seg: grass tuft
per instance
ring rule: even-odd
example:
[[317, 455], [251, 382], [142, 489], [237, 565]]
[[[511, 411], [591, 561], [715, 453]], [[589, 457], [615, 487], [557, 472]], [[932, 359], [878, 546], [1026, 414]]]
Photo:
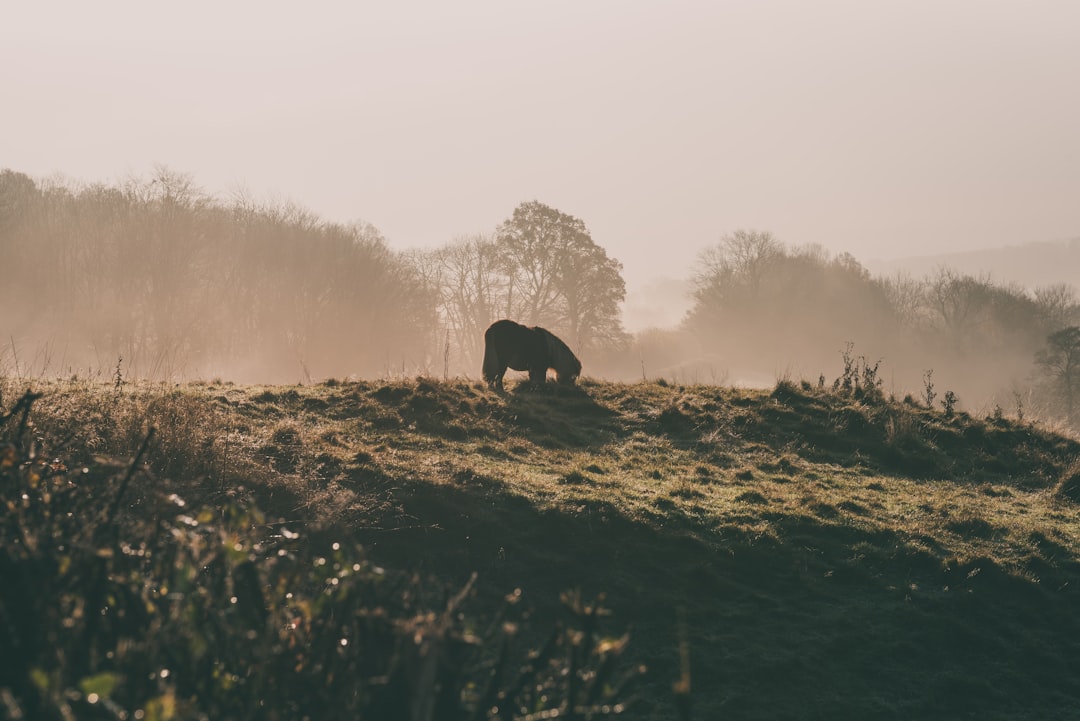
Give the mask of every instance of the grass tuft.
[[1054, 489], [1055, 496], [1076, 503], [1080, 503], [1080, 460], [1072, 463], [1063, 473], [1060, 480]]

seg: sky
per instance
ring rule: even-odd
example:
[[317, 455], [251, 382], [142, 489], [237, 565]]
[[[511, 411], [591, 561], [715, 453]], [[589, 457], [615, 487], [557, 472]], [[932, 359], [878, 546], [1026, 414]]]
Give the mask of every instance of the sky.
[[537, 200], [584, 220], [596, 242], [622, 262], [630, 289], [689, 275], [698, 252], [738, 228], [768, 230], [789, 245], [817, 244], [864, 259], [882, 259], [1071, 238], [1080, 235], [1080, 3], [1070, 0], [774, 0], [697, 2], [636, 0], [491, 0], [370, 2], [195, 0], [183, 3], [35, 0], [0, 8], [0, 166], [35, 176], [108, 183], [150, 174], [157, 164], [190, 175], [205, 191], [224, 198], [241, 188], [255, 197], [293, 201], [331, 222], [372, 222], [395, 248], [436, 247], [464, 235], [492, 232], [522, 201]]

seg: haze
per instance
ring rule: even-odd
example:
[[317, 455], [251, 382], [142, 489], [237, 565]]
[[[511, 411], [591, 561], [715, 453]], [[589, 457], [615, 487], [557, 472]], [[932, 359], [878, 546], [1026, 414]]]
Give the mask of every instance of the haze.
[[815, 243], [868, 260], [1072, 237], [1080, 230], [1080, 5], [1070, 2], [674, 2], [608, 1], [536, 3], [470, 0], [456, 3], [235, 3], [51, 2], [11, 4], [0, 28], [0, 78], [4, 107], [0, 165], [41, 178], [56, 173], [85, 181], [111, 181], [161, 165], [192, 175], [205, 190], [223, 195], [241, 186], [258, 195], [289, 198], [329, 221], [366, 220], [379, 228], [394, 248], [435, 247], [463, 234], [491, 231], [521, 201], [536, 199], [585, 220], [595, 241], [621, 262], [631, 292], [664, 277], [685, 277], [696, 253], [736, 228], [765, 228], [790, 245]]

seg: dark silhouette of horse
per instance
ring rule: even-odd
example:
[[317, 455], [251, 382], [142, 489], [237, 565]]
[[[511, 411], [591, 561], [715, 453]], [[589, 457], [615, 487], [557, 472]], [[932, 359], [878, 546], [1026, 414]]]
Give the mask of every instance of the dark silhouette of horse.
[[555, 369], [557, 382], [572, 386], [581, 371], [581, 363], [565, 343], [555, 335], [541, 327], [528, 327], [509, 320], [498, 320], [485, 331], [485, 350], [483, 364], [483, 376], [489, 386], [501, 390], [503, 386], [503, 378], [507, 368], [529, 372], [530, 383], [541, 384], [546, 381], [547, 369]]

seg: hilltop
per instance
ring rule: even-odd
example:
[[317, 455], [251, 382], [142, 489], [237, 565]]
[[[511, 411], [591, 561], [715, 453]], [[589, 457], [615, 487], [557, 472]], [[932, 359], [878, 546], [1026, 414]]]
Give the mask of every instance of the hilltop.
[[148, 463], [194, 502], [252, 501], [293, 529], [359, 540], [375, 562], [428, 574], [460, 587], [475, 570], [479, 597], [497, 598], [518, 588], [539, 619], [554, 618], [561, 591], [577, 588], [585, 598], [603, 594], [613, 627], [630, 629], [629, 662], [649, 669], [629, 718], [673, 718], [671, 684], [680, 677], [680, 638], [689, 650], [693, 718], [760, 719], [1061, 719], [1080, 716], [1080, 617], [1080, 525], [1077, 521], [1080, 443], [1035, 425], [1002, 417], [982, 419], [868, 392], [781, 381], [773, 390], [584, 381], [578, 389], [518, 387], [500, 395], [474, 382], [422, 379], [380, 382], [331, 381], [307, 386], [240, 386], [224, 383], [125, 387], [72, 381], [41, 385], [36, 428], [93, 453], [132, 454], [147, 426], [158, 430]]

